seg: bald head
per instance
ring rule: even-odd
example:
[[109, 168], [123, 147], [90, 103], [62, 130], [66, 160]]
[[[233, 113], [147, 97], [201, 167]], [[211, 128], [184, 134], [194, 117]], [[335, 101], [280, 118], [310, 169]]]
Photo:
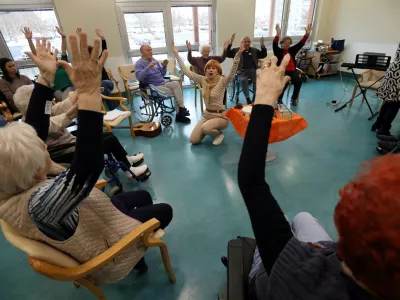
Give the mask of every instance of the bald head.
[[242, 42], [243, 40], [245, 50], [249, 50], [249, 49], [251, 45], [251, 41], [250, 37], [246, 36], [244, 38], [243, 36]]
[[148, 60], [152, 58], [152, 47], [149, 45], [145, 44], [141, 46], [140, 49], [141, 54], [142, 58]]

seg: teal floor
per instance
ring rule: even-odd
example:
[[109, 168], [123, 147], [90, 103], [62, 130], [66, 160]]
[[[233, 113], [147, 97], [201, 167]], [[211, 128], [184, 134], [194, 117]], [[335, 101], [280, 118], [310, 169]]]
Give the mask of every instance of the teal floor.
[[[200, 146], [190, 146], [189, 136], [200, 114], [199, 108], [195, 113], [193, 101], [193, 89], [184, 91], [186, 104], [192, 114], [192, 124], [186, 126], [178, 124], [173, 126], [154, 139], [139, 138], [131, 139], [128, 130], [115, 131], [118, 137], [129, 153], [140, 151], [145, 154], [145, 160], [153, 173], [150, 180], [142, 184], [124, 181], [126, 190], [146, 189], [153, 195], [155, 203], [167, 202], [174, 208], [174, 218], [167, 230], [164, 239], [168, 245], [172, 264], [178, 282], [174, 285], [170, 284], [164, 271], [159, 253], [154, 248], [145, 255], [150, 271], [139, 278], [134, 272], [120, 282], [102, 287], [108, 299], [169, 300], [198, 300], [215, 299], [226, 283], [226, 270], [220, 262], [220, 257], [226, 254], [227, 242], [237, 236], [253, 236], [249, 220], [237, 183], [237, 167], [243, 140], [236, 133], [231, 125], [225, 130], [225, 142], [216, 148], [209, 137]], [[338, 191], [355, 173], [362, 162], [376, 156], [376, 139], [370, 129], [369, 112], [366, 105], [357, 100], [352, 108], [347, 108], [338, 113], [334, 113], [334, 107], [328, 105], [333, 99], [338, 100], [344, 95], [340, 79], [336, 77], [317, 81], [311, 80], [302, 87], [300, 105], [293, 110], [305, 117], [309, 125], [307, 129], [289, 140], [270, 146], [279, 153], [277, 159], [267, 165], [267, 179], [276, 198], [289, 218], [301, 211], [309, 211], [318, 218], [332, 236], [336, 237], [332, 216], [335, 205], [338, 200]], [[94, 299], [86, 290], [74, 288], [72, 284], [55, 282], [34, 273], [27, 263], [26, 255], [11, 247], [0, 234], [1, 259], [0, 264], [1, 299], [42, 299], [73, 300]], [[373, 109], [377, 110], [379, 106], [377, 98], [370, 97]], [[398, 121], [394, 125], [394, 131], [399, 130], [400, 125]], [[349, 88], [353, 89], [354, 83], [350, 79]]]

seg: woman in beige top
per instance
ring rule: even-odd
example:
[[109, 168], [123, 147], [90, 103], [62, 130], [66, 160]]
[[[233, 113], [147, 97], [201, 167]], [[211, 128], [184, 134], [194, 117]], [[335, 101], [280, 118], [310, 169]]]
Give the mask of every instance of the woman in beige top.
[[187, 76], [202, 86], [204, 99], [206, 110], [194, 129], [190, 137], [191, 143], [195, 145], [201, 143], [205, 136], [209, 135], [214, 137], [213, 145], [217, 145], [221, 144], [224, 138], [222, 131], [224, 129], [228, 126], [229, 122], [227, 118], [224, 114], [225, 108], [223, 101], [226, 88], [228, 84], [235, 76], [241, 55], [244, 49], [243, 43], [241, 43], [240, 48], [234, 59], [234, 62], [230, 72], [227, 77], [222, 76], [222, 69], [220, 63], [214, 60], [210, 60], [206, 65], [204, 70], [206, 76], [202, 76], [188, 70], [179, 56], [178, 49], [173, 45], [173, 51], [181, 69]]

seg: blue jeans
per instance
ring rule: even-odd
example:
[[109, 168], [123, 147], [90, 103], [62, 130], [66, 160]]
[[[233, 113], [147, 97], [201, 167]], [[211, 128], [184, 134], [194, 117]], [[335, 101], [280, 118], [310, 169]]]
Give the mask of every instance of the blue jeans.
[[102, 87], [104, 88], [103, 95], [108, 96], [110, 96], [113, 89], [114, 89], [114, 85], [112, 81], [110, 80], [103, 80], [101, 84], [101, 88]]

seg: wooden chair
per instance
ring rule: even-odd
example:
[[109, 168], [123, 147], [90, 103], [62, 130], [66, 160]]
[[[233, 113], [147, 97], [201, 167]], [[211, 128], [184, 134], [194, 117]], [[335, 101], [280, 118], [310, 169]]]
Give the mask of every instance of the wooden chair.
[[[359, 74], [359, 78], [360, 86], [363, 88], [367, 88], [377, 90], [379, 89], [382, 83], [385, 72], [383, 71], [371, 70], [367, 70]], [[352, 105], [359, 87], [356, 83], [354, 89], [350, 103], [350, 107]], [[365, 100], [364, 96], [363, 95], [362, 104]]]
[[127, 65], [122, 65], [118, 67], [118, 72], [123, 81], [123, 83], [125, 90], [126, 91], [128, 100], [132, 108], [133, 106], [133, 96], [132, 96], [135, 92], [140, 90], [139, 87], [139, 83], [136, 76], [135, 71], [135, 65], [133, 64], [129, 64]]
[[[53, 280], [73, 282], [76, 288], [82, 286], [86, 288], [95, 295], [98, 299], [105, 300], [106, 298], [101, 289], [88, 279], [88, 275], [97, 270], [110, 261], [117, 257], [125, 248], [134, 243], [142, 242], [146, 250], [151, 247], [159, 247], [165, 269], [171, 282], [175, 283], [176, 279], [170, 263], [167, 245], [158, 237], [163, 230], [159, 230], [154, 235], [154, 231], [159, 227], [160, 223], [157, 219], [153, 218], [135, 229], [112, 247], [84, 264], [80, 264], [74, 259], [60, 251], [44, 243], [34, 240], [25, 237], [4, 221], [0, 219], [0, 224], [5, 237], [10, 243], [28, 255], [28, 262], [35, 271]], [[97, 188], [102, 188], [108, 183], [101, 179], [96, 185]]]
[[[120, 106], [126, 113], [117, 117], [117, 118], [111, 121], [108, 121], [104, 120], [103, 123], [106, 128], [107, 133], [108, 132], [112, 132], [113, 128], [118, 128], [122, 129], [129, 128], [131, 133], [131, 135], [134, 139], [136, 137], [133, 124], [131, 111], [123, 104], [128, 101], [128, 99], [123, 97], [114, 97], [102, 95], [102, 99], [107, 100], [118, 101], [120, 102]], [[130, 120], [129, 121], [129, 127], [125, 126], [119, 126], [121, 122], [125, 120], [126, 119]], [[106, 118], [108, 112], [103, 102], [102, 104], [102, 108]]]
[[112, 72], [109, 68], [105, 67], [105, 69], [110, 79], [111, 80], [112, 80], [114, 84], [114, 88], [111, 92], [111, 96], [122, 97], [122, 94], [119, 85], [119, 81], [114, 77]]
[[[203, 113], [203, 102], [202, 89], [201, 84], [194, 81], [194, 85], [195, 99], [195, 106], [197, 109], [197, 90], [199, 90], [200, 98], [201, 113]], [[195, 67], [194, 66], [190, 66], [190, 71], [197, 73], [197, 71]]]
[[12, 122], [22, 118], [22, 113], [18, 112], [12, 114], [5, 101], [1, 101], [0, 99], [0, 111], [2, 115], [3, 115], [7, 122]]
[[[171, 82], [172, 81], [179, 81], [182, 89], [182, 87], [183, 82], [182, 77], [180, 73], [180, 71], [177, 67], [175, 58], [168, 58], [169, 64], [168, 62], [167, 69], [167, 73], [169, 74]], [[162, 60], [157, 60], [161, 63], [164, 61]]]

